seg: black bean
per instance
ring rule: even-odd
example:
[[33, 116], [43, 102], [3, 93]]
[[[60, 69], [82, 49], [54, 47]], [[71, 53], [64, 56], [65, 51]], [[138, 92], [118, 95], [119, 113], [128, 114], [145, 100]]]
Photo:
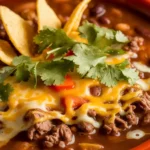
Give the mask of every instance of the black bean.
[[146, 37], [149, 38], [150, 38], [150, 30], [146, 28], [138, 26], [134, 28], [136, 29], [135, 30], [138, 34], [142, 34], [141, 35]]
[[101, 87], [99, 86], [92, 86], [94, 87], [90, 87], [90, 91], [91, 95], [96, 96], [97, 97], [101, 95]]
[[104, 5], [100, 4], [94, 7], [90, 10], [90, 15], [93, 16], [100, 17], [104, 15], [106, 13], [106, 9], [105, 9]]
[[111, 23], [111, 21], [106, 17], [100, 17], [98, 20], [100, 23], [105, 24], [107, 25]]
[[89, 22], [94, 24], [98, 26], [99, 26], [99, 24], [95, 18], [89, 18], [88, 20]]

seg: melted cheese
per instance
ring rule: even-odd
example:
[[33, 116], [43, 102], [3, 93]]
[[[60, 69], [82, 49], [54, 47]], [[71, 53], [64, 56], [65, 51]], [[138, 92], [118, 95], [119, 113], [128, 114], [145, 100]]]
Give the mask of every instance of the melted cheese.
[[106, 59], [106, 63], [110, 65], [113, 65], [121, 63], [126, 60], [128, 60], [128, 59], [133, 57], [135, 54], [136, 53], [130, 52], [124, 54], [123, 55], [111, 56]]
[[[49, 88], [44, 85], [40, 85], [35, 90], [30, 83], [26, 82], [17, 83], [13, 77], [11, 77], [7, 80], [14, 88], [14, 90], [10, 96], [8, 103], [9, 109], [5, 112], [0, 112], [0, 119], [4, 124], [4, 128], [0, 130], [0, 146], [5, 144], [20, 132], [28, 129], [33, 123], [40, 122], [45, 120], [60, 119], [65, 123], [69, 125], [76, 124], [81, 121], [85, 121], [93, 124], [97, 128], [101, 127], [101, 122], [95, 120], [91, 117], [87, 115], [88, 109], [94, 109], [98, 115], [103, 116], [110, 116], [109, 122], [114, 122], [117, 113], [123, 114], [124, 110], [132, 103], [139, 100], [138, 96], [142, 94], [142, 89], [135, 92], [129, 93], [123, 96], [122, 97], [121, 92], [126, 88], [131, 86], [124, 82], [120, 82], [119, 84], [112, 88], [105, 87], [102, 89], [102, 93], [100, 97], [95, 97], [90, 94], [89, 89], [90, 86], [100, 85], [98, 81], [90, 79], [80, 79], [77, 77], [73, 77], [75, 82], [75, 88], [70, 90], [64, 90], [60, 92], [56, 92]], [[75, 110], [72, 107], [72, 101], [68, 101], [65, 113], [63, 113], [60, 111], [62, 107], [61, 101], [62, 97], [66, 97], [68, 96], [77, 96], [82, 97], [88, 100], [88, 102], [83, 104], [82, 106]], [[38, 108], [44, 111], [45, 113], [44, 117], [39, 118], [33, 122], [28, 123], [24, 121], [24, 117], [28, 110], [34, 109]], [[47, 106], [54, 109], [52, 111], [46, 110]], [[125, 103], [122, 107], [120, 104], [120, 99]], [[72, 118], [74, 117], [78, 118], [75, 120]]]

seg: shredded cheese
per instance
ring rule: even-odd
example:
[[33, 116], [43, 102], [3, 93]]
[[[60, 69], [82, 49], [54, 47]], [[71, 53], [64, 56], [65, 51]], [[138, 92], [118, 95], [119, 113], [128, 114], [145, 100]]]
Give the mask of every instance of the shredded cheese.
[[[44, 85], [39, 85], [36, 89], [32, 88], [29, 82], [25, 82], [17, 83], [14, 78], [15, 77], [11, 77], [5, 82], [9, 82], [14, 88], [14, 90], [9, 99], [8, 104], [9, 109], [5, 112], [0, 112], [0, 121], [4, 122], [4, 127], [0, 131], [0, 146], [3, 146], [5, 144], [20, 132], [28, 129], [33, 123], [27, 123], [23, 120], [25, 115], [29, 110], [37, 108], [42, 110], [45, 112], [45, 116], [37, 119], [34, 123], [43, 121], [48, 120], [56, 119], [56, 118], [61, 120], [65, 123], [69, 125], [76, 124], [81, 121], [85, 121], [90, 123], [94, 125], [94, 127], [99, 128], [102, 123], [93, 119], [93, 118], [87, 115], [88, 109], [94, 109], [98, 115], [103, 116], [110, 116], [109, 123], [114, 122], [116, 114], [122, 112], [132, 103], [139, 100], [139, 95], [142, 95], [142, 90], [139, 89], [138, 91], [126, 94], [127, 95], [122, 96], [121, 93], [125, 88], [130, 87], [126, 82], [121, 82], [113, 88], [104, 87], [102, 90], [102, 95], [99, 97], [94, 97], [89, 93], [88, 88], [91, 86], [99, 85], [100, 83], [98, 81], [90, 79], [81, 79], [77, 77], [73, 77], [76, 84], [74, 89], [69, 90], [65, 90], [58, 92], [56, 92]], [[67, 105], [65, 114], [59, 111], [62, 107], [61, 102], [61, 98], [68, 96], [77, 96], [82, 97], [89, 100], [89, 102], [82, 105], [82, 106], [75, 110], [72, 107], [72, 102], [70, 101]], [[46, 110], [47, 106], [53, 108], [53, 111]], [[122, 107], [119, 102], [120, 100], [124, 101], [124, 105]], [[75, 120], [72, 118], [74, 117], [78, 118]]]

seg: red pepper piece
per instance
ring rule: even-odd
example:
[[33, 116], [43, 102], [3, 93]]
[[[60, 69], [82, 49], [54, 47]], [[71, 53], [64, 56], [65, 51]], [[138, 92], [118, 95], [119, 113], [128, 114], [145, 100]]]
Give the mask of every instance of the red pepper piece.
[[66, 90], [73, 89], [75, 87], [75, 83], [69, 75], [68, 74], [65, 78], [65, 79], [64, 83], [63, 83], [59, 85], [50, 86], [55, 90], [57, 91]]
[[68, 57], [66, 56], [70, 56], [74, 55], [73, 51], [71, 50], [69, 50], [66, 54], [65, 56]]
[[72, 107], [73, 109], [77, 109], [83, 105], [83, 104], [88, 102], [89, 101], [81, 97], [75, 96], [69, 96], [65, 97], [63, 100], [62, 98], [62, 103], [65, 108], [68, 104], [70, 100], [71, 102], [72, 100]]

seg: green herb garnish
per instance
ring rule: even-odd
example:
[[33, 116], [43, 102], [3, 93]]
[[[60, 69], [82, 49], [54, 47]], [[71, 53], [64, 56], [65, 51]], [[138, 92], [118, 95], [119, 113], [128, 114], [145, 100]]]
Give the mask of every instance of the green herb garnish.
[[[65, 77], [68, 73], [72, 71], [76, 71], [76, 73], [80, 74], [82, 78], [90, 78], [99, 80], [102, 83], [109, 87], [115, 86], [119, 81], [126, 81], [133, 85], [138, 79], [138, 73], [135, 69], [129, 68], [129, 62], [125, 61], [119, 64], [113, 65], [108, 65], [106, 62], [107, 57], [118, 55], [122, 55], [126, 52], [122, 49], [125, 44], [129, 42], [127, 37], [120, 31], [117, 31], [105, 28], [102, 28], [90, 23], [86, 22], [79, 28], [80, 35], [88, 40], [88, 44], [76, 42], [68, 37], [63, 30], [59, 29], [44, 28], [39, 34], [35, 36], [34, 41], [39, 47], [38, 53], [42, 53], [45, 49], [50, 48], [51, 50], [47, 52], [47, 56], [52, 54], [54, 57], [53, 61], [48, 60], [39, 62], [31, 60], [28, 56], [21, 56], [14, 58], [13, 63], [13, 67], [5, 67], [1, 69], [0, 74], [0, 82], [1, 86], [0, 93], [0, 98], [5, 101], [12, 90], [9, 84], [5, 85], [3, 84], [5, 79], [12, 74], [16, 77], [17, 81], [27, 81], [31, 78], [33, 78], [35, 82], [35, 88], [39, 79], [43, 81], [45, 85], [59, 85], [64, 81]], [[71, 50], [74, 55], [69, 56], [65, 55]]]
[[10, 84], [6, 84], [0, 83], [0, 101], [7, 101], [8, 99], [10, 94], [13, 90], [12, 86]]

